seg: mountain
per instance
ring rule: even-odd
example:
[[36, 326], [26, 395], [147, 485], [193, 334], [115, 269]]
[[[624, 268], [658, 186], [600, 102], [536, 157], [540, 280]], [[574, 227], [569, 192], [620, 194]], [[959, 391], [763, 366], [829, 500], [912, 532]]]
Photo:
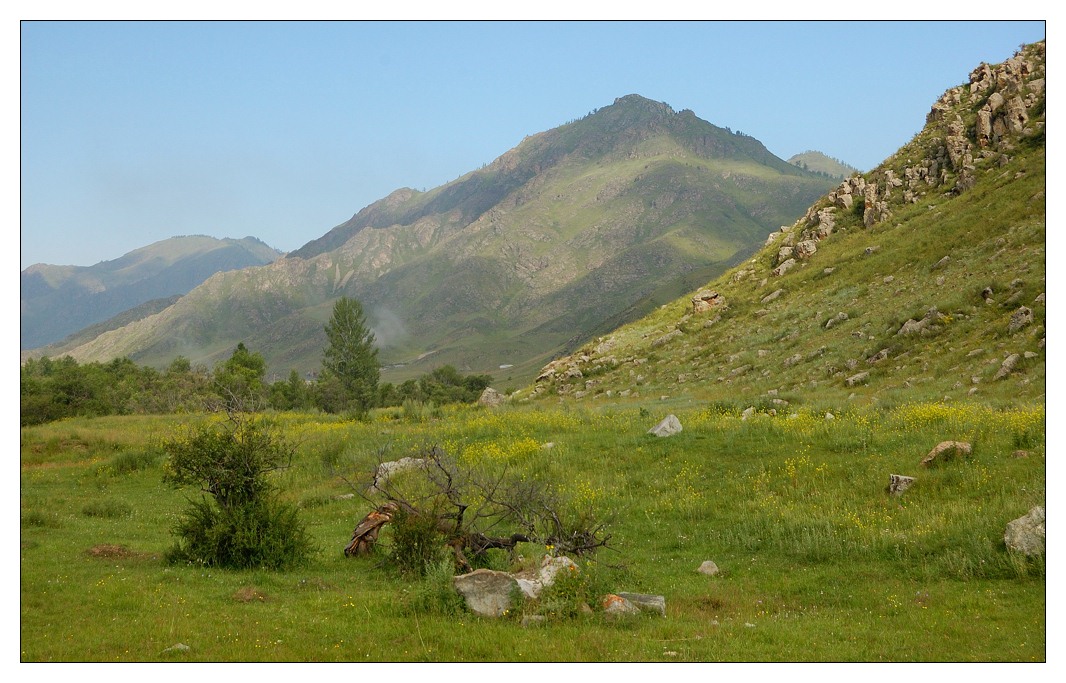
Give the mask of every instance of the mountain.
[[801, 219], [771, 234], [753, 256], [694, 292], [547, 365], [530, 391], [521, 395], [597, 400], [636, 396], [674, 396], [783, 410], [795, 403], [841, 405], [877, 402], [884, 406], [912, 400], [976, 400], [996, 405], [1045, 400], [1046, 175], [1044, 42], [1029, 45], [1001, 65], [979, 65], [966, 84], [949, 89], [932, 107], [923, 131], [873, 171], [847, 179], [812, 205]]
[[817, 151], [810, 150], [793, 156], [788, 159], [788, 163], [795, 165], [814, 172], [823, 173], [833, 178], [843, 179], [860, 172], [857, 168]]
[[323, 327], [336, 297], [353, 295], [364, 304], [387, 366], [386, 379], [419, 373], [448, 362], [464, 372], [491, 372], [510, 365], [508, 375], [529, 380], [546, 360], [642, 314], [749, 255], [768, 231], [795, 220], [832, 182], [779, 159], [753, 138], [731, 132], [660, 103], [632, 94], [571, 123], [529, 137], [490, 164], [425, 193], [403, 188], [359, 211], [353, 218], [270, 265], [216, 275], [159, 314], [109, 332], [70, 351], [79, 360], [102, 360], [118, 356], [162, 366], [179, 353], [206, 364], [228, 355], [240, 340], [264, 356], [273, 371], [316, 369], [325, 343]]
[[282, 254], [254, 238], [234, 239], [218, 239], [206, 236], [180, 236], [161, 241], [130, 252], [115, 260], [101, 262], [89, 267], [35, 264], [21, 272], [21, 349], [32, 349], [56, 342], [73, 333], [139, 306], [149, 301], [186, 293], [215, 273], [270, 263]]

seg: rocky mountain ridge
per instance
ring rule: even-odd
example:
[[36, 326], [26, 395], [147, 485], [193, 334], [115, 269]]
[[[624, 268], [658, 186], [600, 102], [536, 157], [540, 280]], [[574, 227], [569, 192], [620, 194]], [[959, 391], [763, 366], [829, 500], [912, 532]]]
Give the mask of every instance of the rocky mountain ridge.
[[69, 350], [77, 360], [94, 360], [126, 355], [141, 363], [163, 365], [178, 352], [197, 362], [214, 362], [243, 340], [279, 371], [316, 369], [324, 341], [322, 327], [337, 296], [354, 296], [363, 302], [382, 348], [382, 361], [418, 373], [447, 362], [466, 372], [489, 372], [508, 364], [530, 379], [544, 359], [646, 311], [663, 290], [674, 296], [688, 288], [691, 273], [717, 273], [752, 251], [768, 228], [795, 217], [831, 184], [824, 177], [803, 171], [772, 155], [759, 141], [712, 125], [689, 113], [632, 94], [573, 122], [529, 137], [485, 167], [425, 193], [403, 188], [359, 211], [353, 218], [270, 265], [215, 276], [160, 313]]

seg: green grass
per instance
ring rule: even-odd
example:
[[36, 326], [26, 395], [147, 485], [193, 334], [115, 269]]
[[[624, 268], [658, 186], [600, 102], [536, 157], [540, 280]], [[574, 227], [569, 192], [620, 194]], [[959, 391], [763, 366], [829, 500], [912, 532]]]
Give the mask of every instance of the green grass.
[[[162, 484], [162, 457], [150, 457], [161, 438], [195, 416], [80, 419], [23, 429], [20, 489], [20, 658], [24, 661], [1044, 661], [1046, 653], [1044, 563], [1012, 557], [1001, 543], [1005, 524], [1045, 501], [1044, 411], [1040, 405], [1003, 411], [977, 405], [922, 403], [887, 410], [835, 408], [833, 421], [814, 411], [741, 420], [737, 404], [651, 402], [632, 406], [525, 405], [495, 410], [444, 407], [433, 420], [408, 421], [401, 410], [379, 411], [371, 422], [356, 423], [314, 413], [275, 416], [300, 447], [294, 467], [275, 477], [284, 499], [297, 504], [318, 548], [309, 566], [288, 572], [232, 571], [166, 565], [162, 555], [175, 542], [170, 528], [194, 491], [173, 491]], [[334, 471], [351, 479], [375, 466], [379, 452], [396, 459], [434, 442], [455, 455], [559, 482], [572, 499], [613, 517], [611, 546], [588, 569], [599, 587], [665, 595], [668, 615], [615, 622], [598, 613], [523, 628], [517, 616], [494, 621], [449, 611], [437, 588], [384, 566], [381, 557], [345, 559], [341, 551], [368, 507]], [[926, 470], [917, 464], [936, 443], [947, 438], [973, 442], [973, 457]], [[668, 412], [677, 413], [685, 430], [662, 440], [644, 433]], [[917, 484], [899, 498], [883, 492], [892, 473], [917, 476]], [[708, 578], [695, 571], [706, 558], [716, 561], [722, 574]], [[524, 543], [518, 548], [528, 566], [545, 549]], [[1023, 445], [1029, 457], [1011, 457]], [[180, 642], [188, 651], [165, 651]]]

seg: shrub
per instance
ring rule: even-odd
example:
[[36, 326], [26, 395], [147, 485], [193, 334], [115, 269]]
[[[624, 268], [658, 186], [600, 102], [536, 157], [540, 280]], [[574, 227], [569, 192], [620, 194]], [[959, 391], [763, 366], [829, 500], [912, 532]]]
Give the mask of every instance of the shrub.
[[119, 501], [113, 501], [103, 500], [101, 501], [94, 501], [85, 505], [82, 509], [83, 514], [90, 517], [109, 518], [116, 518], [132, 515], [132, 508], [129, 504]]
[[287, 569], [304, 564], [313, 549], [310, 537], [298, 518], [295, 507], [272, 499], [262, 500], [252, 504], [223, 508], [204, 498], [194, 502], [182, 515], [174, 530], [180, 541], [166, 553], [169, 562], [235, 568]]
[[391, 561], [398, 567], [401, 572], [421, 576], [425, 576], [429, 568], [438, 565], [444, 557], [444, 549], [437, 515], [430, 515], [413, 513], [401, 507], [393, 516], [391, 521], [392, 545], [389, 556]]
[[169, 440], [164, 447], [170, 456], [164, 472], [164, 480], [176, 487], [195, 485], [212, 497], [192, 502], [175, 527], [179, 542], [168, 554], [170, 561], [236, 568], [260, 567], [279, 569], [300, 565], [314, 549], [294, 507], [277, 500], [267, 476], [273, 471], [288, 467], [294, 449], [265, 422], [234, 412], [228, 422], [203, 425], [185, 436]]

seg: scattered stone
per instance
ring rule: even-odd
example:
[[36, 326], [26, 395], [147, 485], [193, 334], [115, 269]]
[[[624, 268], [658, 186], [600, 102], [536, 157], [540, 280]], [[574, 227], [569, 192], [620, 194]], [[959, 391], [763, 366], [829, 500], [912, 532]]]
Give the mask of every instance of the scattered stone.
[[1026, 458], [1029, 456], [1029, 452], [1026, 450], [1016, 450], [1012, 453], [1012, 457], [1017, 458]]
[[478, 399], [478, 404], [490, 407], [495, 407], [503, 404], [505, 400], [505, 396], [493, 388], [487, 386]]
[[887, 490], [890, 495], [900, 495], [909, 488], [914, 482], [916, 478], [907, 476], [894, 474], [890, 474], [890, 480]]
[[516, 588], [519, 588], [516, 578], [508, 573], [483, 568], [453, 578], [453, 584], [458, 592], [462, 595], [468, 608], [474, 613], [480, 616], [491, 617], [500, 617], [512, 607], [511, 600]]
[[697, 569], [698, 572], [709, 576], [713, 576], [719, 573], [720, 571], [716, 563], [710, 560], [705, 560]]
[[779, 278], [796, 264], [796, 260], [793, 258], [789, 258], [780, 264], [771, 271], [771, 274]]
[[665, 616], [665, 597], [660, 595], [655, 595], [623, 592], [619, 592], [617, 596], [629, 602], [633, 605], [640, 611], [646, 611], [655, 612], [661, 615]]
[[872, 246], [865, 248], [864, 253], [866, 256], [870, 256], [880, 250], [880, 246]]
[[640, 610], [628, 600], [618, 595], [612, 594], [608, 594], [602, 598], [602, 606], [605, 613], [612, 616], [632, 614], [637, 614]]
[[985, 287], [981, 293], [982, 299], [987, 301], [991, 299], [994, 293], [991, 287]]
[[1033, 359], [1039, 356], [1034, 352], [1029, 351], [1025, 351], [1023, 355], [1024, 359]]
[[666, 437], [671, 436], [682, 431], [682, 426], [678, 418], [674, 415], [670, 414], [647, 432], [658, 437]]
[[1000, 368], [994, 377], [994, 380], [999, 380], [1008, 377], [1013, 371], [1021, 357], [1018, 353], [1010, 354], [1002, 363]]
[[894, 281], [894, 276], [890, 275], [883, 278], [883, 284], [888, 284]]
[[1005, 530], [1004, 541], [1009, 550], [1021, 553], [1027, 556], [1042, 556], [1045, 551], [1045, 512], [1043, 506], [1034, 506], [1027, 514], [1008, 523]]
[[778, 298], [784, 293], [784, 289], [778, 289], [773, 292], [767, 295], [761, 299], [762, 304], [768, 303]]
[[375, 480], [387, 481], [391, 477], [399, 473], [425, 466], [426, 460], [422, 459], [408, 457], [404, 457], [397, 461], [384, 462], [378, 465], [375, 476]]
[[907, 320], [896, 333], [897, 335], [907, 336], [915, 334], [924, 334], [929, 327], [939, 320], [940, 314], [936, 307], [931, 307], [922, 319], [918, 321], [911, 319]]
[[824, 275], [828, 275], [832, 274], [835, 270], [835, 268], [831, 267], [827, 267], [823, 269], [823, 273]]
[[755, 415], [756, 411], [754, 406], [750, 406], [742, 412], [741, 419], [743, 420], [747, 420]]
[[937, 270], [942, 268], [946, 266], [951, 260], [951, 256], [944, 256], [944, 257], [937, 262], [937, 263], [932, 266], [931, 270]]
[[794, 248], [795, 254], [798, 259], [803, 260], [809, 259], [817, 250], [817, 244], [815, 240], [805, 240], [797, 243]]
[[926, 467], [958, 457], [963, 457], [971, 455], [972, 451], [972, 447], [970, 443], [966, 442], [952, 441], [945, 441], [940, 443], [932, 449], [926, 457], [921, 460], [919, 464]]
[[844, 312], [840, 312], [834, 316], [827, 321], [824, 326], [825, 329], [829, 329], [837, 324], [848, 320], [849, 316]]
[[846, 386], [851, 387], [861, 383], [865, 383], [869, 377], [870, 372], [862, 372], [854, 375], [846, 379], [845, 382]]
[[1045, 302], [1045, 293], [1042, 293], [1036, 297], [1033, 302], [1034, 305], [1040, 304], [1044, 304]]
[[1033, 315], [1032, 310], [1027, 307], [1022, 306], [1011, 315], [1008, 332], [1013, 333], [1033, 323]]
[[881, 350], [874, 355], [867, 359], [867, 363], [871, 364], [875, 364], [884, 360], [888, 358], [889, 354], [889, 349], [886, 348]]
[[708, 290], [702, 290], [692, 297], [691, 301], [693, 314], [697, 314], [706, 312], [724, 305], [725, 300], [718, 291]]
[[189, 646], [180, 642], [176, 644], [163, 650], [163, 652], [182, 652], [190, 650], [190, 646]]
[[824, 417], [825, 420], [829, 421], [836, 420], [835, 415], [830, 412], [827, 412]]

